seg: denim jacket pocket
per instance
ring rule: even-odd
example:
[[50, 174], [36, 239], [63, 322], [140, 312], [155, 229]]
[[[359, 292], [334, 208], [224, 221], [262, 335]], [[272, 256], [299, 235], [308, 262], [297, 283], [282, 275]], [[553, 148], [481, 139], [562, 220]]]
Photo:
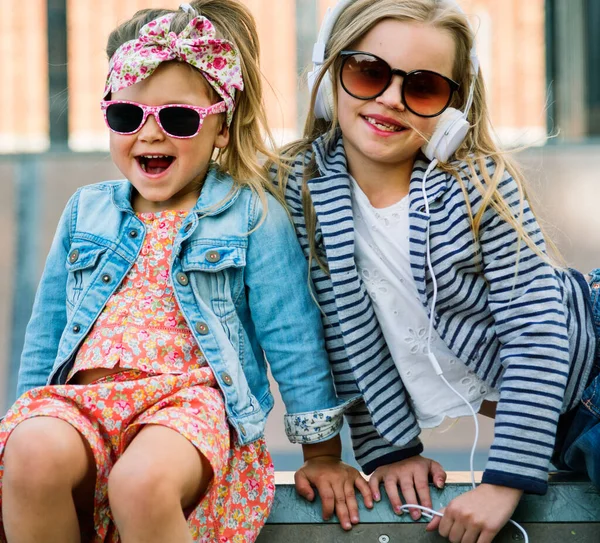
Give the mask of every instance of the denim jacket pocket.
[[241, 245], [225, 243], [221, 240], [203, 240], [202, 244], [197, 242], [186, 251], [182, 258], [181, 264], [182, 270], [190, 275], [192, 287], [196, 296], [206, 302], [210, 300], [211, 308], [223, 324], [235, 310], [235, 301], [243, 291], [243, 269], [246, 263], [246, 247]]
[[88, 241], [84, 242], [75, 241], [71, 246], [68, 254], [65, 266], [68, 273], [67, 284], [67, 300], [71, 306], [75, 306], [81, 298], [81, 295], [89, 283], [101, 255], [106, 252], [107, 248]]

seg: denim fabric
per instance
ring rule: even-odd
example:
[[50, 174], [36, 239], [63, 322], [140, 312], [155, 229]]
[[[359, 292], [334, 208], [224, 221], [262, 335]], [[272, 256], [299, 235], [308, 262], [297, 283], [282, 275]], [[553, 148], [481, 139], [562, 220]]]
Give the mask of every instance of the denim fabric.
[[[340, 404], [334, 389], [319, 311], [307, 287], [307, 265], [290, 220], [284, 209], [270, 196], [264, 222], [260, 198], [251, 190], [237, 188], [230, 177], [211, 169], [206, 179], [199, 199], [184, 221], [174, 241], [170, 277], [178, 303], [223, 392], [229, 420], [243, 445], [262, 436], [266, 417], [273, 405], [266, 365], [267, 358], [286, 406], [290, 440], [304, 442], [323, 440], [339, 430], [342, 424]], [[64, 384], [78, 348], [110, 297], [131, 268], [144, 243], [146, 229], [130, 205], [132, 186], [126, 180], [86, 186], [78, 190], [69, 202], [62, 216], [46, 262], [27, 330], [19, 374], [18, 393], [47, 384]], [[306, 416], [308, 412], [315, 421], [309, 429]]]
[[[580, 403], [575, 409], [561, 417], [557, 439], [554, 462], [557, 467], [587, 474], [596, 487], [600, 488], [600, 347], [597, 347], [594, 364], [585, 390]], [[600, 338], [600, 269], [595, 269], [590, 273], [589, 286], [585, 284], [590, 292], [590, 301], [592, 314], [597, 337]], [[580, 274], [574, 274], [579, 281], [585, 281]]]

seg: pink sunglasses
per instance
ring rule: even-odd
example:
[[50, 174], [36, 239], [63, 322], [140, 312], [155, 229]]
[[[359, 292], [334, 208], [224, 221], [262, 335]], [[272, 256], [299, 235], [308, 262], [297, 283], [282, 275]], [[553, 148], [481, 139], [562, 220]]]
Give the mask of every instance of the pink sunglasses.
[[134, 102], [118, 100], [114, 101], [102, 101], [101, 106], [107, 126], [115, 133], [126, 135], [138, 132], [145, 123], [149, 115], [153, 115], [157, 123], [166, 135], [176, 138], [192, 138], [198, 134], [206, 117], [212, 114], [223, 113], [227, 111], [227, 104], [223, 101], [208, 107], [202, 107], [183, 104], [170, 104], [159, 106], [150, 106]]

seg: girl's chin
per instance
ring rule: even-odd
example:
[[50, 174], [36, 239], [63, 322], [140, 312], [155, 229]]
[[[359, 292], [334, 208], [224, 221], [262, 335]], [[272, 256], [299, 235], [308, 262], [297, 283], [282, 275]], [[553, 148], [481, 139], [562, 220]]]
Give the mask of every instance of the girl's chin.
[[363, 152], [364, 157], [370, 161], [376, 163], [380, 163], [383, 165], [392, 165], [398, 163], [404, 163], [407, 161], [414, 161], [418, 155], [421, 147], [419, 144], [409, 146], [405, 144], [398, 147], [387, 146], [375, 145], [366, 147]]

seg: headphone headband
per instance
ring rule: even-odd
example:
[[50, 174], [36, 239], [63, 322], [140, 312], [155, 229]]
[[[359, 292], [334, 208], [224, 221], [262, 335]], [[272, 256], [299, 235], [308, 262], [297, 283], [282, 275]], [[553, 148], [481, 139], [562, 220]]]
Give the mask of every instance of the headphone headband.
[[[344, 10], [353, 0], [339, 0], [333, 8], [329, 7], [327, 10], [319, 31], [317, 41], [314, 45], [312, 57], [313, 69], [309, 72], [307, 77], [309, 90], [312, 92], [325, 60], [325, 56], [326, 46], [334, 26], [339, 16]], [[315, 102], [314, 109], [315, 117], [332, 121], [333, 105], [333, 91], [331, 81], [329, 75], [325, 74], [319, 86]]]
[[327, 10], [319, 31], [317, 41], [314, 45], [313, 50], [312, 60], [314, 64], [321, 65], [324, 63], [326, 46], [336, 21], [344, 10], [353, 0], [339, 0], [333, 8], [329, 7]]

